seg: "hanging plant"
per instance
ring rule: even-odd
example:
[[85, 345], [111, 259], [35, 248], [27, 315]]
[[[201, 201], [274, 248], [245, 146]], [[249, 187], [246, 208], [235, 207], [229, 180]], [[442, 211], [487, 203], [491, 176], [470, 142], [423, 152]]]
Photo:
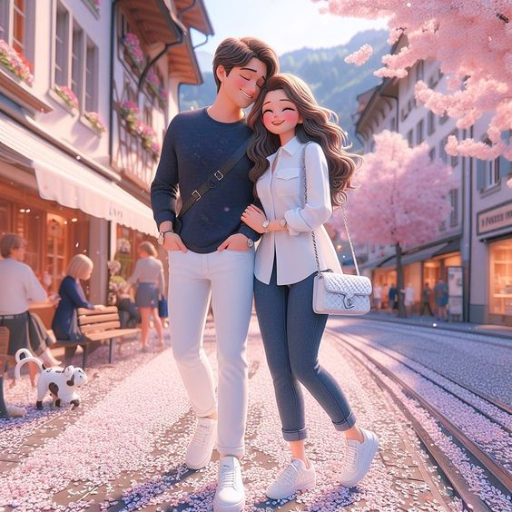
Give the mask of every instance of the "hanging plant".
[[139, 117], [140, 111], [136, 103], [132, 101], [125, 101], [120, 104], [119, 108], [119, 112], [121, 116], [126, 122], [128, 131], [133, 134], [138, 133]]

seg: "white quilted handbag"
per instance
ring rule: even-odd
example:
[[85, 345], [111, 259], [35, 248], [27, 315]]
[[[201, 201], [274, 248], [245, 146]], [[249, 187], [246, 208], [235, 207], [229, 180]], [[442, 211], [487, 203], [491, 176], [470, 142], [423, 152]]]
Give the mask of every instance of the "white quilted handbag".
[[369, 312], [371, 307], [370, 300], [372, 288], [370, 279], [364, 276], [357, 275], [341, 274], [328, 271], [318, 272], [314, 279], [313, 300], [313, 310], [317, 313], [321, 314], [340, 315], [363, 315]]
[[[319, 261], [315, 235], [312, 230], [312, 237], [318, 273], [314, 278], [313, 299], [313, 309], [316, 314], [347, 315], [353, 316], [367, 314], [371, 308], [370, 298], [372, 291], [370, 278], [360, 275], [358, 266], [348, 227], [345, 209], [342, 205], [343, 220], [355, 266], [357, 275], [335, 273], [329, 270], [321, 271]], [[307, 202], [307, 181], [305, 163], [306, 143], [302, 155], [302, 162], [305, 202]]]

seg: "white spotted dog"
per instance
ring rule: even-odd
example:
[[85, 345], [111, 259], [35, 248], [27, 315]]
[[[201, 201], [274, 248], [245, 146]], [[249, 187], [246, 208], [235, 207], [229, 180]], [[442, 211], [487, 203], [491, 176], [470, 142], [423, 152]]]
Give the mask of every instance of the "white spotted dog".
[[39, 378], [37, 384], [37, 399], [36, 406], [39, 410], [43, 408], [42, 401], [49, 390], [54, 400], [53, 404], [57, 407], [61, 407], [61, 402], [69, 403], [75, 406], [79, 406], [80, 400], [78, 395], [74, 390], [87, 382], [87, 377], [82, 368], [76, 367], [69, 365], [64, 369], [52, 367], [47, 369], [39, 358], [34, 357], [30, 351], [26, 349], [19, 349], [15, 355], [16, 362], [15, 373], [15, 378], [19, 380], [21, 367], [26, 363], [31, 362], [37, 364], [40, 370]]

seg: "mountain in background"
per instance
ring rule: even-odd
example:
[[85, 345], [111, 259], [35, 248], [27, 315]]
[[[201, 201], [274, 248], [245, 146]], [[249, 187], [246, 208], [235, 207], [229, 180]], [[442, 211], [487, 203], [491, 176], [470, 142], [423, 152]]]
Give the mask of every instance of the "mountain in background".
[[[357, 95], [377, 85], [381, 80], [373, 75], [373, 72], [381, 67], [381, 57], [390, 51], [387, 42], [388, 33], [384, 30], [371, 30], [357, 33], [347, 44], [325, 49], [313, 49], [305, 48], [280, 55], [281, 71], [295, 74], [307, 82], [311, 88], [319, 104], [332, 110], [338, 114], [341, 126], [347, 131], [355, 149], [361, 146], [355, 135], [352, 117], [357, 107]], [[180, 86], [180, 105], [181, 111], [206, 106], [215, 101], [216, 89], [211, 70], [212, 55], [198, 51], [198, 58], [205, 82], [199, 86]], [[365, 43], [371, 44], [374, 51], [367, 63], [360, 67], [344, 62], [345, 57], [356, 51]]]

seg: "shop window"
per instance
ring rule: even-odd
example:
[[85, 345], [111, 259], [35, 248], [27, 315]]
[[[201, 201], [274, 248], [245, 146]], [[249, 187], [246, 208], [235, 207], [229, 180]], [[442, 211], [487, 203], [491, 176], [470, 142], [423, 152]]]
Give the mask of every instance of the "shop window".
[[0, 198], [0, 236], [7, 233], [11, 231], [11, 203], [7, 201]]
[[27, 248], [25, 258], [25, 263], [29, 265], [34, 271], [39, 278], [42, 274], [42, 269], [41, 260], [39, 252], [41, 247], [42, 239], [42, 227], [44, 213], [31, 207], [30, 202], [25, 203], [19, 203], [15, 205], [15, 213], [14, 220], [15, 226], [13, 231], [23, 237], [27, 243]]
[[47, 221], [46, 250], [46, 259], [43, 279], [45, 284], [51, 292], [55, 293], [58, 289], [58, 285], [65, 274], [65, 261], [67, 261], [67, 256], [66, 252], [68, 233], [67, 234], [66, 218], [52, 214], [47, 214]]
[[495, 315], [501, 315], [512, 316], [512, 239], [508, 239], [490, 244], [490, 290], [489, 313]]

